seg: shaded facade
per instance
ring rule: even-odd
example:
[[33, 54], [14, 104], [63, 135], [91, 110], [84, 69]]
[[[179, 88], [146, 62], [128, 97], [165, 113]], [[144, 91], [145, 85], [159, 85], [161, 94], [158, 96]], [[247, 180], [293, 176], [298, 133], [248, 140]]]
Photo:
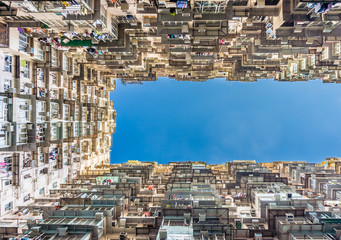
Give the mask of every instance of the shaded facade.
[[90, 51], [86, 55], [87, 62], [107, 67], [114, 76], [130, 83], [155, 80], [160, 76], [174, 77], [178, 80], [204, 81], [210, 78], [224, 78], [231, 81], [255, 81], [260, 78], [273, 78], [280, 81], [303, 81], [320, 78], [325, 82], [339, 82], [340, 30], [339, 19], [340, 5], [339, 1], [273, 0], [228, 0], [206, 1], [200, 0], [184, 1], [180, 0], [162, 1], [146, 0], [142, 1], [108, 0], [95, 1], [91, 0], [75, 1], [12, 1], [11, 7], [2, 6], [3, 26], [2, 46], [8, 45], [8, 27], [33, 28], [42, 28], [55, 37], [62, 31], [61, 45], [68, 49], [90, 47]]
[[[339, 239], [341, 227], [340, 202], [340, 185], [334, 178], [338, 170], [334, 164], [341, 163], [340, 159], [328, 159], [320, 164], [311, 164], [304, 162], [277, 162], [261, 164], [254, 161], [234, 161], [223, 164], [207, 164], [203, 162], [172, 162], [168, 164], [158, 164], [154, 162], [129, 161], [125, 163], [86, 168], [71, 180], [49, 190], [44, 196], [31, 198], [28, 204], [19, 205], [15, 210], [9, 211], [1, 217], [0, 231], [3, 239], [149, 239], [222, 239], [334, 239]], [[314, 175], [317, 171], [324, 174], [324, 182], [319, 190], [314, 189], [313, 183], [318, 178]], [[306, 176], [309, 172], [313, 176], [306, 182]], [[299, 178], [294, 177], [298, 174]]]
[[163, 164], [133, 161], [122, 164], [110, 165], [110, 149], [115, 128], [116, 113], [108, 95], [115, 89], [116, 78], [128, 83], [153, 81], [162, 76], [191, 81], [202, 81], [215, 78], [224, 78], [229, 81], [255, 81], [260, 78], [273, 78], [279, 81], [305, 81], [318, 78], [327, 83], [339, 83], [341, 44], [340, 19], [341, 5], [338, 1], [300, 0], [170, 0], [137, 1], [129, 0], [75, 0], [71, 1], [0, 1], [0, 167], [1, 171], [0, 202], [0, 239], [59, 239], [219, 239], [339, 239], [341, 234], [340, 206], [341, 197], [340, 158], [328, 158], [320, 164], [301, 162], [277, 162], [260, 164], [254, 161], [235, 161], [217, 165], [210, 165], [203, 162], [186, 162]]

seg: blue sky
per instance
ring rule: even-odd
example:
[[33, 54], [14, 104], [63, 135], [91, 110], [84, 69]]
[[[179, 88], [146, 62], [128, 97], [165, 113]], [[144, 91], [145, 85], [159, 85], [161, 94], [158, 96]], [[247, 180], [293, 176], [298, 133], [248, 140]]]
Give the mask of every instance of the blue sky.
[[313, 162], [319, 162], [330, 156], [341, 156], [341, 130], [340, 126], [341, 112], [341, 85], [333, 84], [324, 84], [318, 80], [307, 82], [279, 82], [271, 80], [261, 80], [252, 83], [230, 82], [220, 79], [209, 80], [205, 82], [179, 82], [173, 79], [161, 78], [155, 82], [147, 82], [140, 85], [123, 85], [118, 80], [116, 90], [111, 95], [117, 114], [117, 123], [116, 132], [113, 136], [113, 145], [111, 153], [111, 163], [125, 162], [129, 160], [155, 161], [166, 163], [170, 161], [206, 161], [210, 163], [221, 163], [233, 160], [256, 160], [260, 162], [266, 162], [278, 160], [305, 160]]

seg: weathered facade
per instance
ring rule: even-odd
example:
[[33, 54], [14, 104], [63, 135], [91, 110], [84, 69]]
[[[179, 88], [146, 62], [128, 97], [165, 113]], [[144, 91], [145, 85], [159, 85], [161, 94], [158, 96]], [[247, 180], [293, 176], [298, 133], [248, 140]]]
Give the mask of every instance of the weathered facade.
[[341, 47], [341, 2], [325, 0], [149, 0], [97, 0], [47, 1], [0, 1], [0, 180], [0, 238], [71, 239], [279, 239], [340, 239], [340, 202], [341, 198], [340, 158], [329, 158], [322, 165], [302, 162], [276, 162], [268, 164], [259, 164], [254, 161], [237, 161], [219, 165], [211, 165], [201, 162], [173, 163], [167, 164], [131, 162], [126, 164], [110, 165], [110, 149], [115, 128], [116, 111], [109, 97], [117, 78], [127, 83], [140, 83], [144, 81], [154, 81], [163, 76], [179, 80], [200, 81], [215, 78], [224, 78], [228, 81], [255, 81], [260, 78], [272, 78], [279, 81], [304, 81], [321, 78], [325, 83], [339, 83]]

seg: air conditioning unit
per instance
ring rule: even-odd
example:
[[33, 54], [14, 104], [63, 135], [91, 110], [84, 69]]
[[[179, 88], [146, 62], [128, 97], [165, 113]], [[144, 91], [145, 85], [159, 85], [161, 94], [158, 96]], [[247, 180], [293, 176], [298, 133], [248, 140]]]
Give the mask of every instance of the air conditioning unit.
[[37, 226], [33, 227], [30, 229], [32, 234], [34, 235], [38, 235], [40, 233], [41, 229], [41, 227], [40, 226]]
[[183, 26], [182, 24], [182, 33], [188, 33], [189, 32], [189, 28], [188, 24], [184, 24]]
[[68, 227], [59, 227], [61, 228], [57, 228], [58, 234], [58, 236], [64, 237], [68, 235]]
[[160, 237], [160, 240], [166, 240], [167, 238], [167, 229], [160, 229], [159, 233]]
[[125, 229], [126, 223], [126, 219], [125, 218], [121, 218], [119, 224], [120, 227], [124, 227]]
[[176, 2], [166, 2], [166, 7], [169, 8], [176, 8]]
[[205, 222], [206, 220], [206, 214], [205, 213], [201, 214], [199, 212], [199, 222]]
[[203, 24], [199, 24], [199, 27], [198, 32], [206, 32], [206, 26]]
[[184, 218], [187, 222], [188, 224], [191, 218], [191, 214], [189, 213], [184, 213]]
[[255, 233], [254, 236], [254, 240], [262, 240], [262, 234], [260, 233]]
[[296, 25], [294, 28], [294, 33], [301, 33], [303, 29], [303, 27], [299, 25]]
[[33, 218], [28, 218], [27, 221], [28, 226], [29, 225], [33, 225], [36, 224], [36, 220]]
[[103, 213], [101, 212], [97, 212], [95, 215], [95, 221], [99, 221], [103, 219], [104, 217]]
[[252, 226], [255, 227], [259, 227], [259, 220], [257, 219], [252, 219]]
[[314, 38], [308, 38], [306, 42], [308, 44], [313, 44], [314, 42]]
[[294, 220], [294, 214], [290, 213], [288, 213], [287, 212], [286, 217], [287, 222], [293, 222]]
[[37, 209], [36, 209], [34, 210], [33, 211], [33, 216], [38, 216], [40, 213], [41, 212]]
[[141, 215], [143, 214], [143, 208], [138, 208], [138, 214]]
[[127, 238], [127, 232], [121, 232], [119, 235], [119, 239], [122, 240], [128, 239]]

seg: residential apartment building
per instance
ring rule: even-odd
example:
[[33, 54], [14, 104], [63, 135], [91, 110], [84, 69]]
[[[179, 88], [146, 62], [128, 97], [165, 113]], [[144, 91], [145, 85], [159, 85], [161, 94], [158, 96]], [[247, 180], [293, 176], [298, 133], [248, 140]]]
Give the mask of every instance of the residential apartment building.
[[260, 164], [255, 161], [238, 161], [212, 165], [201, 162], [191, 162], [162, 164], [133, 161], [123, 164], [110, 164], [110, 150], [116, 115], [109, 93], [115, 89], [116, 78], [128, 83], [140, 83], [144, 81], [154, 81], [163, 76], [183, 81], [202, 81], [215, 78], [224, 78], [228, 81], [255, 81], [260, 78], [272, 78], [279, 81], [306, 81], [312, 79], [321, 79], [327, 83], [340, 83], [341, 27], [340, 23], [341, 3], [337, 1], [298, 0], [106, 0], [39, 1], [0, 1], [0, 166], [1, 170], [0, 201], [0, 238], [7, 239], [180, 239], [340, 239], [340, 207], [341, 191], [339, 178], [341, 162], [339, 158], [329, 158], [321, 164], [301, 162], [277, 162]]
[[[6, 24], [2, 24], [1, 28], [4, 33], [0, 50], [0, 64], [1, 74], [0, 81], [1, 91], [0, 95], [1, 107], [1, 136], [0, 149], [1, 179], [0, 212], [1, 216], [23, 204], [28, 204], [35, 198], [47, 195], [49, 190], [56, 188], [61, 184], [71, 180], [83, 167], [107, 164], [110, 160], [110, 149], [112, 142], [112, 134], [115, 130], [115, 119], [116, 113], [113, 108], [113, 103], [109, 99], [109, 93], [115, 89], [115, 78], [107, 69], [101, 66], [84, 62], [85, 54], [79, 49], [70, 50], [70, 48], [64, 47], [53, 39], [53, 32], [60, 28], [54, 30], [42, 28], [43, 23], [26, 16], [11, 16], [12, 11], [7, 18]], [[19, 4], [24, 12], [34, 12], [32, 8], [37, 4], [43, 6], [40, 2], [24, 2]], [[44, 13], [37, 13], [42, 18], [51, 15], [45, 8]], [[58, 20], [51, 20], [57, 26]], [[44, 4], [44, 8], [51, 7]]]
[[[340, 184], [334, 180], [333, 172], [324, 178], [325, 182], [317, 192], [313, 186], [302, 189], [293, 179], [293, 175], [284, 176], [282, 172], [286, 166], [311, 167], [311, 164], [300, 162], [279, 162], [260, 164], [253, 161], [236, 161], [213, 165], [202, 162], [172, 162], [168, 164], [159, 164], [152, 162], [127, 161], [127, 163], [106, 165], [99, 167], [86, 167], [73, 179], [49, 189], [48, 194], [34, 197], [30, 203], [19, 205], [16, 211], [9, 211], [1, 217], [0, 231], [3, 239], [109, 239], [257, 239], [299, 239], [303, 238], [324, 239], [340, 239]], [[315, 164], [316, 168], [325, 168], [320, 164]]]
[[[144, 81], [154, 81], [160, 76], [174, 77], [178, 80], [201, 81], [218, 77], [236, 81], [255, 81], [260, 78], [273, 78], [280, 81], [306, 81], [312, 79], [321, 79], [325, 82], [339, 82], [338, 60], [340, 55], [339, 20], [340, 3], [336, 1], [269, 0], [189, 1], [176, 0], [168, 1], [118, 1], [108, 0], [92, 1], [74, 1], [12, 1], [11, 7], [3, 7], [4, 25], [23, 28], [41, 28], [49, 32], [55, 32], [49, 36], [60, 37], [60, 45], [66, 48], [88, 48], [86, 61], [109, 67], [111, 73], [124, 81], [132, 83]], [[25, 42], [25, 36], [20, 33], [20, 38]], [[39, 59], [39, 49], [35, 56]]]

